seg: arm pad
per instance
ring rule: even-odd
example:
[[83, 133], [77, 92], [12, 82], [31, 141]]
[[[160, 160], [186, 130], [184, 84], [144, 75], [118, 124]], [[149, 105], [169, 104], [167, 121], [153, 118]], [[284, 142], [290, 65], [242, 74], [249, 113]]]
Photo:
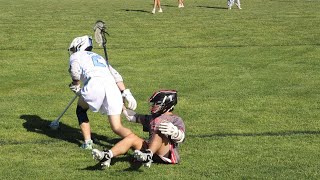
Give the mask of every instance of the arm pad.
[[123, 82], [123, 79], [121, 75], [110, 65], [109, 64], [109, 69], [117, 84], [117, 82]]

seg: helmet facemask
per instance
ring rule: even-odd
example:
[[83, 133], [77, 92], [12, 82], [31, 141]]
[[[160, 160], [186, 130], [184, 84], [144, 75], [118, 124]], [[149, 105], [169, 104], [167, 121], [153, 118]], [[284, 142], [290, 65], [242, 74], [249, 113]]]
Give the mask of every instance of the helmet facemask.
[[156, 115], [158, 116], [164, 113], [173, 111], [174, 107], [177, 103], [177, 92], [174, 90], [161, 90], [159, 91], [154, 93], [149, 100], [150, 104], [150, 111], [152, 115]]

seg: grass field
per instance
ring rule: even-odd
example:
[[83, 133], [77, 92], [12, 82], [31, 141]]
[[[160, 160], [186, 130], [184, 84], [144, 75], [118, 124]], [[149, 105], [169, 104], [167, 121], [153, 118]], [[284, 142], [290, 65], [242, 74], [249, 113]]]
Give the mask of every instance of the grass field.
[[[313, 0], [242, 0], [242, 10], [235, 9], [226, 10], [226, 0], [186, 0], [184, 9], [179, 9], [176, 1], [162, 0], [163, 13], [151, 14], [152, 1], [136, 0], [128, 1], [96, 0], [92, 1], [76, 0], [0, 0], [0, 110], [0, 179], [194, 179], [320, 179], [320, 90], [320, 1]], [[82, 142], [75, 113], [75, 103], [63, 117], [60, 131], [52, 131], [45, 127], [59, 115], [73, 96], [67, 85], [70, 83], [67, 49], [74, 36], [93, 35], [93, 24], [99, 19], [104, 20], [108, 27], [108, 51], [111, 64], [121, 73], [138, 102], [137, 112], [148, 113], [147, 98], [156, 90], [162, 88], [179, 90], [179, 102], [175, 112], [184, 118], [187, 134], [185, 143], [180, 148], [182, 163], [174, 166], [153, 164], [150, 168], [131, 169], [128, 161], [132, 152], [113, 160], [113, 164], [109, 169], [102, 171], [97, 169], [89, 151], [80, 150], [79, 146]], [[104, 116], [89, 112], [94, 137], [98, 140], [98, 147], [110, 147], [119, 139], [111, 130]], [[138, 124], [130, 124], [123, 119], [124, 125], [143, 137], [147, 136]], [[96, 44], [95, 51], [103, 55], [103, 49]]]

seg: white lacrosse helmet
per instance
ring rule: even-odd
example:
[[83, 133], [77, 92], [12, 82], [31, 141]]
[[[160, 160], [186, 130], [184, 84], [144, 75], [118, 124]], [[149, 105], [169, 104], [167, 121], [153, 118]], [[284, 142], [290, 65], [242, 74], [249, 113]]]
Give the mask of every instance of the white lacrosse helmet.
[[70, 55], [71, 55], [76, 52], [81, 51], [91, 51], [93, 47], [92, 42], [92, 37], [91, 37], [87, 35], [80, 37], [76, 37], [71, 43], [68, 49]]

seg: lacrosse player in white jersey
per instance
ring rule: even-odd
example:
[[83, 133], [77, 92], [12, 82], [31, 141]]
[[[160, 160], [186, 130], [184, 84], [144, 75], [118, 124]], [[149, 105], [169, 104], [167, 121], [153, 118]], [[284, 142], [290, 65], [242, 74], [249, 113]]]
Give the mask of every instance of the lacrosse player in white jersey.
[[243, 9], [241, 7], [240, 0], [227, 0], [227, 2], [228, 10], [229, 8], [230, 10], [235, 3], [238, 8], [239, 9]]
[[[103, 57], [91, 51], [93, 47], [91, 37], [86, 35], [87, 36], [77, 37], [72, 41], [68, 50], [70, 54], [69, 71], [72, 81], [69, 86], [70, 89], [79, 96], [76, 113], [82, 133], [84, 138], [84, 142], [80, 148], [92, 150], [93, 142], [91, 138], [91, 130], [87, 113], [88, 108], [94, 112], [99, 112], [107, 115], [113, 132], [123, 138], [133, 133], [131, 130], [123, 126], [121, 122], [121, 114], [124, 103], [123, 98], [127, 101], [128, 108], [133, 110], [136, 109], [137, 104], [129, 89], [126, 89], [121, 75], [113, 68], [106, 61]], [[80, 88], [80, 82], [83, 81], [83, 88]]]

